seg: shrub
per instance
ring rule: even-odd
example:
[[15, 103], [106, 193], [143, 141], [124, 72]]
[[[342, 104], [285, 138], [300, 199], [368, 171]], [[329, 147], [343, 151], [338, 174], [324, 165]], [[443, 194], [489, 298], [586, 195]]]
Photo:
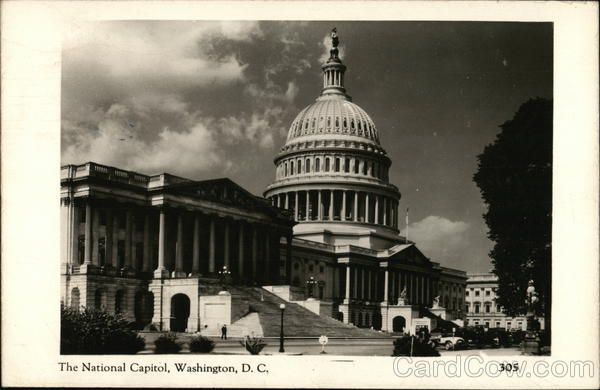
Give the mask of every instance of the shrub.
[[166, 333], [157, 338], [154, 342], [155, 346], [155, 353], [160, 354], [178, 353], [181, 349], [181, 344], [177, 340], [177, 335], [174, 333]]
[[248, 352], [253, 355], [258, 355], [267, 344], [260, 338], [256, 337], [246, 336], [245, 340], [244, 341], [240, 341], [240, 344], [245, 347]]
[[112, 315], [105, 312], [86, 308], [79, 310], [62, 306], [61, 311], [61, 354], [134, 354], [144, 349], [146, 341], [132, 329], [131, 324], [119, 315]]
[[193, 352], [204, 353], [208, 353], [213, 350], [215, 346], [215, 342], [207, 337], [201, 336], [196, 336], [191, 339], [189, 343], [190, 351]]
[[439, 352], [430, 344], [414, 336], [410, 336], [406, 335], [395, 340], [394, 343], [394, 347], [393, 356], [411, 356], [411, 341], [412, 343], [412, 356], [426, 357], [435, 356], [440, 356]]

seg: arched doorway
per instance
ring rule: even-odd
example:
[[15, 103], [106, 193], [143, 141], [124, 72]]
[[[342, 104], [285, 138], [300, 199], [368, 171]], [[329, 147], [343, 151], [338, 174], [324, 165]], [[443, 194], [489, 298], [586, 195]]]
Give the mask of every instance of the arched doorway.
[[404, 317], [400, 316], [397, 316], [393, 318], [392, 328], [393, 332], [403, 332], [406, 325], [406, 321]]
[[152, 292], [144, 291], [137, 291], [135, 297], [135, 304], [134, 313], [135, 317], [136, 325], [139, 329], [143, 329], [146, 325], [150, 323], [152, 319], [154, 307], [154, 296]]
[[190, 312], [190, 299], [184, 294], [175, 294], [171, 299], [171, 317], [170, 330], [177, 332], [183, 332], [187, 329], [187, 325], [188, 319]]

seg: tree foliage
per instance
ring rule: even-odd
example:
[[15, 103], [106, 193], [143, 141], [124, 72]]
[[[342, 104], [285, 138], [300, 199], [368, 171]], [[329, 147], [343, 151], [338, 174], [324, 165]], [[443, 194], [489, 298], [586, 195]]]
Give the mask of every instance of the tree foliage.
[[498, 296], [497, 301], [509, 315], [524, 314], [527, 281], [533, 279], [548, 320], [550, 314], [552, 198], [552, 135], [553, 113], [551, 100], [536, 97], [523, 104], [513, 118], [500, 126], [501, 130], [494, 142], [486, 146], [482, 154], [478, 156], [479, 166], [474, 178], [488, 207], [484, 217], [489, 230], [488, 236], [495, 244], [490, 254], [494, 268], [493, 272], [499, 277]]
[[61, 354], [134, 354], [144, 349], [145, 345], [144, 339], [138, 335], [136, 331], [132, 329], [131, 324], [119, 315], [112, 315], [105, 312], [86, 308], [79, 310], [67, 307], [61, 307]]

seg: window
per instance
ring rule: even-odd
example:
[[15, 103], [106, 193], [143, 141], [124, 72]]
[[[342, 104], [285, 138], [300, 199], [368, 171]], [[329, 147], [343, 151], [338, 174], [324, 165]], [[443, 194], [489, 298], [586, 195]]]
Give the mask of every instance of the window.
[[305, 168], [306, 173], [310, 173], [311, 167], [310, 160], [308, 159], [306, 159]]
[[496, 312], [500, 313], [501, 311], [501, 306], [497, 305], [496, 306]]
[[480, 291], [478, 290], [475, 291], [475, 296], [478, 297], [480, 296]]
[[316, 172], [320, 172], [320, 160], [318, 157], [316, 160], [315, 166], [315, 170]]
[[322, 265], [319, 266], [319, 271], [320, 273], [324, 273], [324, 271], [325, 267]]
[[490, 293], [492, 293], [488, 290], [486, 290], [485, 293], [486, 296], [490, 296]]
[[491, 309], [491, 305], [489, 304], [485, 304], [485, 311], [486, 313], [490, 313]]
[[506, 328], [509, 329], [510, 329], [512, 324], [509, 320], [506, 324]]
[[476, 303], [474, 306], [474, 311], [475, 313], [479, 313], [480, 311], [480, 304]]
[[339, 172], [340, 170], [340, 160], [341, 159], [337, 158], [335, 160], [335, 172]]
[[327, 173], [330, 169], [330, 162], [329, 158], [326, 158], [325, 161], [325, 170]]
[[466, 295], [468, 298], [469, 294], [469, 291], [466, 291], [465, 293], [465, 297]]
[[498, 321], [496, 321], [495, 325], [496, 327], [500, 327], [500, 324], [502, 324]]
[[123, 240], [118, 240], [117, 245], [117, 266], [120, 270], [124, 265], [125, 255], [125, 241]]
[[349, 173], [350, 169], [350, 159], [348, 158], [345, 159], [344, 168], [344, 172]]
[[290, 175], [294, 175], [294, 163], [292, 160], [290, 163]]
[[303, 161], [299, 160], [297, 162], [297, 173], [300, 174], [302, 173], [302, 162]]
[[490, 322], [489, 321], [485, 321], [485, 327], [488, 328], [490, 327]]
[[311, 264], [308, 266], [309, 272], [312, 272], [314, 270], [314, 266]]
[[354, 160], [354, 173], [357, 174], [359, 173], [359, 160], [355, 159]]

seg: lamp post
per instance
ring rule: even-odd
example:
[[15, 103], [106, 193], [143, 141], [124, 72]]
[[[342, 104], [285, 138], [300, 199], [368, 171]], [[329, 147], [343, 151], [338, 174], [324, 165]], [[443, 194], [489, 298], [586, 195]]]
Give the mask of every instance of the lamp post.
[[222, 285], [223, 283], [223, 288], [226, 292], [227, 288], [226, 286], [228, 278], [231, 273], [226, 265], [225, 264], [222, 268], [222, 270], [218, 272], [219, 277], [221, 280]]
[[539, 325], [536, 319], [536, 311], [539, 300], [537, 292], [534, 285], [534, 281], [530, 280], [528, 283], [528, 287], [526, 291], [526, 304], [527, 308], [526, 319], [527, 328], [526, 335], [523, 341], [523, 353], [529, 355], [536, 355], [540, 353], [540, 340], [538, 334], [538, 327]]
[[315, 285], [318, 284], [318, 283], [312, 275], [306, 282], [309, 292], [309, 299], [312, 298], [313, 298], [313, 290]]
[[286, 305], [282, 303], [279, 307], [281, 311], [281, 318], [280, 337], [280, 344], [279, 351], [280, 353], [284, 353], [285, 352], [284, 347], [284, 338], [283, 321], [285, 306]]

